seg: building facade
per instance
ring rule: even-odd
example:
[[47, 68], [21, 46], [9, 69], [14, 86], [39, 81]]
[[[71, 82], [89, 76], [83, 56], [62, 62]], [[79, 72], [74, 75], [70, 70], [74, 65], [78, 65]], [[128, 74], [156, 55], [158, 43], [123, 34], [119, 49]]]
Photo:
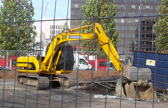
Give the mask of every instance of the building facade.
[[[140, 46], [140, 50], [145, 51], [155, 51], [156, 49], [155, 45], [153, 43], [154, 39], [155, 41], [155, 36], [152, 31], [153, 30], [153, 26], [155, 23], [156, 17], [155, 19], [149, 18], [151, 19], [146, 19], [141, 21], [141, 31]], [[137, 45], [138, 41], [138, 33], [139, 31], [137, 26], [137, 29], [135, 31], [135, 36], [134, 43], [136, 43], [135, 46], [135, 50], [138, 50], [138, 43]]]
[[[71, 0], [71, 14], [70, 15], [71, 19], [78, 19], [83, 18], [82, 9], [82, 5], [86, 3], [87, 0]], [[80, 26], [81, 20], [71, 20], [70, 22], [71, 28], [81, 27]]]
[[45, 41], [50, 40], [54, 37], [60, 33], [61, 33], [64, 28], [64, 26], [67, 22], [67, 27], [70, 28], [70, 21], [66, 20], [67, 19], [63, 20], [57, 20], [60, 18], [56, 18], [54, 23], [54, 19], [52, 18], [43, 18], [42, 20], [44, 21], [40, 22], [42, 21], [36, 22], [35, 21], [34, 26], [36, 26], [36, 29], [37, 35], [35, 39], [36, 39], [36, 42], [40, 42], [40, 36], [42, 33], [42, 41], [47, 40]]
[[[160, 0], [158, 4], [158, 1], [159, 0], [113, 0], [113, 2], [117, 7], [116, 11], [117, 11], [116, 17], [115, 20], [116, 27], [115, 28], [119, 33], [118, 37], [119, 35], [120, 40], [117, 44], [117, 51], [120, 53], [122, 53], [124, 49], [125, 53], [130, 53], [130, 48], [131, 40], [134, 41], [135, 45], [135, 51], [138, 47], [137, 48], [138, 37], [137, 39], [139, 24], [139, 6], [141, 2], [142, 1], [141, 11], [141, 15], [145, 17], [142, 17], [141, 18], [141, 38], [142, 36], [141, 41], [141, 50], [146, 50], [144, 51], [152, 50], [152, 44], [151, 46], [152, 39], [152, 35], [154, 40], [154, 36], [155, 37], [152, 33], [153, 20], [157, 19], [155, 18], [157, 17], [150, 17], [152, 15], [156, 15], [157, 13], [158, 5], [161, 1]], [[75, 19], [82, 18], [82, 5], [88, 0], [71, 0], [71, 19]], [[79, 27], [80, 25], [80, 20], [71, 20], [70, 25], [71, 23], [71, 28]], [[125, 19], [124, 16], [130, 16], [130, 17]], [[128, 2], [126, 3], [125, 1], [126, 1]], [[145, 16], [150, 16], [148, 17]], [[125, 36], [125, 41], [124, 39]], [[125, 29], [124, 27], [125, 25]]]

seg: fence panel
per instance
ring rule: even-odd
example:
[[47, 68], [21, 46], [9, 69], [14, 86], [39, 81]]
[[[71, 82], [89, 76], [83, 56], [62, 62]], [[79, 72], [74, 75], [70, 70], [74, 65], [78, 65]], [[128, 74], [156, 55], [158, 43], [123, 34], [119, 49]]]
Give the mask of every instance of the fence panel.
[[[0, 19], [0, 103], [0, 107], [5, 108], [100, 108], [104, 107], [111, 108], [152, 108], [157, 107], [167, 108], [167, 104], [164, 103], [168, 101], [168, 96], [166, 90], [168, 90], [168, 54], [158, 53], [158, 45], [154, 46], [152, 42], [154, 41], [158, 42], [158, 23], [160, 18], [167, 17], [167, 13], [163, 15], [159, 14], [158, 10], [161, 0], [76, 0], [6, 0], [2, 0], [0, 6], [1, 6]], [[140, 68], [149, 68], [152, 72], [151, 76], [152, 78], [153, 88], [150, 88], [155, 92], [150, 92], [150, 102], [146, 99], [141, 99], [138, 97], [146, 91], [141, 88], [139, 83], [141, 80], [137, 74], [141, 74], [137, 68], [136, 80], [131, 81], [127, 79], [124, 72], [125, 66], [132, 65], [132, 59], [133, 61], [133, 66]], [[157, 33], [153, 34], [154, 24], [157, 23], [156, 27]], [[81, 42], [85, 39], [89, 39], [86, 45]], [[164, 90], [165, 95], [158, 91], [158, 89]], [[148, 51], [156, 51], [154, 52], [142, 52], [143, 50]], [[92, 5], [85, 9], [86, 5]], [[82, 29], [86, 28], [86, 32]], [[114, 45], [115, 49], [111, 46]], [[142, 93], [138, 92], [142, 90]], [[98, 25], [94, 28], [96, 24]], [[128, 88], [128, 86], [133, 88]]]

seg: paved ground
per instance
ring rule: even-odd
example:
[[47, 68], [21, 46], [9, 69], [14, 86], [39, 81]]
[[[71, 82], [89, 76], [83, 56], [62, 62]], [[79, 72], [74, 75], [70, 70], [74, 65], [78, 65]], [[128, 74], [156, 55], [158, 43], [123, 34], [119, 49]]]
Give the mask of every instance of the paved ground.
[[[12, 80], [6, 80], [5, 83], [5, 91], [3, 92], [4, 83], [2, 78], [0, 81], [0, 106], [1, 108], [3, 103], [4, 108], [14, 108], [12, 107], [21, 108], [25, 107], [28, 108], [35, 108], [37, 104], [38, 108], [49, 108], [49, 104], [51, 108], [61, 108], [62, 105], [63, 107], [64, 108], [73, 108], [75, 107], [75, 103], [77, 103], [77, 108], [89, 108], [90, 104], [90, 93], [78, 90], [77, 95], [77, 101], [76, 98], [76, 90], [72, 89], [64, 89], [64, 92], [62, 92], [62, 88], [53, 88], [50, 90], [40, 90], [38, 91], [30, 87], [27, 88], [27, 91], [25, 87], [20, 87], [16, 85], [15, 91], [15, 95], [14, 92], [14, 81]], [[91, 107], [94, 108], [104, 108], [105, 106], [106, 105], [106, 108], [120, 108], [120, 99], [107, 99], [107, 101], [105, 105], [105, 99], [99, 98], [94, 98], [94, 94], [92, 94], [91, 99]], [[135, 101], [133, 100], [122, 99], [122, 108], [134, 108], [135, 106]], [[137, 101], [137, 103], [136, 107], [139, 108], [152, 108], [152, 102], [150, 101]], [[155, 102], [154, 104], [155, 108], [167, 108], [168, 104], [168, 103], [164, 102]], [[13, 98], [15, 96], [14, 100], [13, 102]], [[38, 94], [38, 99], [37, 96], [37, 92]], [[3, 96], [4, 96], [4, 100], [3, 101]], [[51, 95], [51, 99], [50, 97]], [[63, 98], [63, 102], [62, 100]]]

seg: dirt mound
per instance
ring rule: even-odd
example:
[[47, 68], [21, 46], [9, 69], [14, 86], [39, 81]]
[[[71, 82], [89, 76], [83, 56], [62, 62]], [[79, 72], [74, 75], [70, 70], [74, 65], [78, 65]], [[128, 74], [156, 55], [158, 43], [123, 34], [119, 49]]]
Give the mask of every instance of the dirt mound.
[[[92, 70], [88, 70], [78, 71], [78, 72], [75, 70], [73, 71], [69, 74], [65, 74], [68, 76], [77, 76], [77, 72], [78, 74], [78, 80], [81, 81], [87, 80], [91, 80], [92, 74]], [[93, 79], [94, 81], [97, 77], [98, 78], [102, 79], [107, 77], [107, 73], [108, 73], [107, 71], [93, 71]], [[7, 69], [5, 78], [8, 79], [14, 79], [15, 77], [15, 71], [14, 70], [10, 71], [9, 72]], [[110, 76], [117, 76], [120, 74], [116, 71], [109, 71], [109, 75]], [[0, 70], [0, 79], [4, 79], [4, 76], [5, 70]], [[16, 72], [16, 75], [18, 75], [18, 72]], [[35, 75], [37, 75], [36, 73]]]
[[[81, 70], [77, 72], [78, 71], [75, 70], [73, 71], [69, 74], [66, 75], [69, 76], [77, 76], [77, 74], [78, 72], [78, 80], [80, 81], [89, 80], [90, 82], [92, 75], [92, 70], [85, 70], [81, 71]], [[106, 71], [93, 71], [93, 80], [97, 79], [97, 77], [99, 81], [99, 77], [101, 79], [105, 79], [107, 76], [108, 72]], [[119, 76], [119, 72], [115, 71], [109, 71], [109, 76]]]
[[79, 90], [84, 92], [89, 93], [92, 91], [93, 94], [99, 94], [106, 95], [106, 93], [109, 95], [111, 95], [116, 92], [113, 90], [107, 90], [106, 92], [106, 88], [101, 87], [97, 85], [94, 85], [93, 83], [92, 87], [89, 85], [83, 88], [79, 88]]
[[[5, 76], [5, 79], [15, 79], [15, 71], [11, 70], [13, 71], [8, 70], [7, 69], [5, 73], [5, 70], [0, 70], [0, 79], [4, 79]], [[16, 76], [18, 74], [16, 71]]]

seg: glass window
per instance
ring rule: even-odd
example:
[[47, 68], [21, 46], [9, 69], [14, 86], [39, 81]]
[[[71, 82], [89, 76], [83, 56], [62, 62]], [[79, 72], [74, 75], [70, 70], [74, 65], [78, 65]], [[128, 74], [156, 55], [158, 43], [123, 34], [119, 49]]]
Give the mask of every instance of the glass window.
[[145, 45], [145, 42], [143, 41], [140, 42], [141, 45]]
[[150, 28], [148, 27], [146, 27], [146, 30], [150, 30]]
[[75, 4], [75, 8], [78, 8], [78, 4]]
[[150, 37], [150, 35], [148, 34], [146, 34], [146, 37]]
[[52, 34], [55, 34], [55, 30], [54, 31], [53, 29]]
[[145, 34], [142, 34], [142, 37], [145, 37]]
[[138, 22], [140, 20], [136, 19], [135, 18], [135, 22]]
[[124, 19], [121, 19], [121, 23], [124, 23], [125, 22]]
[[12, 66], [16, 66], [16, 60], [12, 60]]
[[142, 30], [145, 30], [145, 27], [142, 27]]
[[149, 9], [149, 5], [146, 5], [146, 9]]
[[151, 42], [147, 41], [146, 42], [147, 45], [151, 45]]
[[106, 66], [107, 65], [106, 61], [100, 61], [99, 67], [100, 66]]
[[135, 5], [131, 5], [133, 6], [131, 7], [135, 9]]
[[80, 64], [88, 65], [87, 64], [87, 63], [84, 59], [80, 59]]

